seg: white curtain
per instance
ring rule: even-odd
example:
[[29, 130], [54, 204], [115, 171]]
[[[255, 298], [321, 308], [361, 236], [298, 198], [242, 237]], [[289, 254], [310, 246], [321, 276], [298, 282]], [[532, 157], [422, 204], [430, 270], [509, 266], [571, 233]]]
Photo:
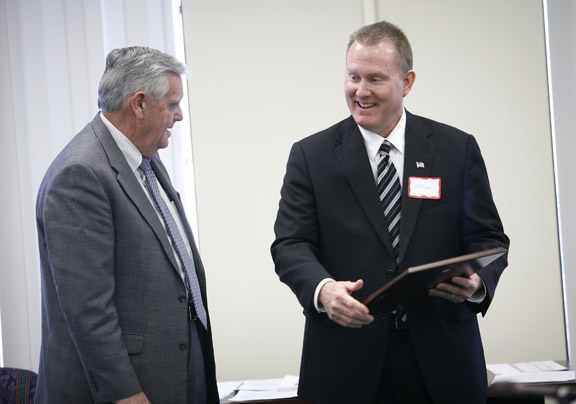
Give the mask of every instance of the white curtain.
[[[40, 344], [40, 282], [35, 223], [35, 200], [38, 187], [49, 164], [63, 147], [97, 112], [97, 88], [103, 69], [106, 54], [113, 48], [135, 45], [150, 46], [178, 56], [174, 35], [174, 22], [178, 25], [181, 21], [173, 20], [172, 0], [0, 0], [0, 130], [3, 148], [0, 165], [3, 190], [0, 222], [2, 226], [0, 245], [0, 311], [3, 366], [37, 369]], [[171, 147], [162, 153], [177, 188], [181, 191], [189, 209], [194, 209], [193, 184], [191, 174], [192, 166], [188, 120], [178, 126], [183, 133], [173, 132]], [[195, 211], [187, 214], [195, 219]]]

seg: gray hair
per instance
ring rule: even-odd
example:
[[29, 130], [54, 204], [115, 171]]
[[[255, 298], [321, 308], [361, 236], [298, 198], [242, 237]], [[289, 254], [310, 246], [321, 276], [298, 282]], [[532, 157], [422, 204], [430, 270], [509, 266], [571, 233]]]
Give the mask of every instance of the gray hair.
[[347, 48], [347, 54], [354, 42], [357, 42], [363, 45], [372, 46], [388, 41], [395, 47], [397, 55], [397, 60], [400, 71], [404, 74], [413, 68], [413, 56], [410, 43], [407, 38], [402, 29], [395, 25], [386, 21], [381, 21], [376, 23], [362, 27], [353, 33], [350, 38]]
[[98, 107], [104, 111], [118, 111], [129, 97], [140, 90], [156, 101], [160, 100], [169, 90], [169, 85], [167, 73], [173, 73], [185, 76], [188, 72], [188, 67], [174, 57], [158, 50], [140, 46], [134, 46], [112, 50], [106, 58], [106, 67], [100, 82], [98, 93]]

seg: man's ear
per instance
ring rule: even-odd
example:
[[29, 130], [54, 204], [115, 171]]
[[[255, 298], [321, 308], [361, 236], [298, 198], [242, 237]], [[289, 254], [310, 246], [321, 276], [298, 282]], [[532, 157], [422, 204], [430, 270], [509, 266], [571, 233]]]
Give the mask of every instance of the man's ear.
[[143, 92], [137, 92], [129, 98], [130, 107], [132, 112], [136, 117], [138, 119], [142, 119], [144, 116], [144, 111], [146, 104], [146, 94]]
[[406, 97], [409, 93], [415, 81], [416, 76], [414, 71], [413, 70], [409, 70], [406, 74], [403, 81], [404, 85], [403, 92], [403, 97]]

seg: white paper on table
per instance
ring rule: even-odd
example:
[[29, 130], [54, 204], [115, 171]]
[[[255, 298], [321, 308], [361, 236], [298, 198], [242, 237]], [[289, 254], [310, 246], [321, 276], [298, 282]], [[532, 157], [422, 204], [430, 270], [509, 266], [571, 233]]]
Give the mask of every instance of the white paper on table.
[[261, 400], [271, 400], [276, 399], [293, 398], [298, 396], [296, 390], [290, 391], [262, 391], [240, 390], [235, 396], [229, 399], [230, 402], [256, 401]]
[[217, 385], [219, 397], [220, 401], [221, 400], [227, 397], [237, 390], [238, 388], [242, 383], [241, 381], [231, 381], [229, 382], [218, 382]]
[[299, 378], [296, 376], [287, 375], [282, 378], [264, 379], [246, 380], [236, 387], [237, 393], [232, 397], [228, 399], [231, 402], [253, 401], [292, 398], [297, 397], [298, 382]]
[[288, 391], [297, 390], [298, 386], [299, 378], [298, 376], [286, 375], [280, 382], [277, 390], [280, 391]]
[[280, 384], [282, 380], [281, 378], [275, 378], [271, 379], [262, 379], [246, 380], [239, 386], [238, 390], [243, 391], [277, 391]]
[[487, 370], [493, 374], [493, 378], [491, 383], [507, 382], [514, 383], [535, 383], [560, 382], [572, 380], [576, 380], [576, 373], [572, 370], [568, 370], [568, 368], [554, 361], [537, 361], [533, 362], [527, 362], [508, 364], [510, 363], [498, 364], [491, 364], [487, 365]]
[[247, 391], [284, 391], [297, 390], [298, 386], [298, 376], [287, 375], [282, 378], [264, 379], [247, 380], [242, 383], [238, 388], [238, 390]]

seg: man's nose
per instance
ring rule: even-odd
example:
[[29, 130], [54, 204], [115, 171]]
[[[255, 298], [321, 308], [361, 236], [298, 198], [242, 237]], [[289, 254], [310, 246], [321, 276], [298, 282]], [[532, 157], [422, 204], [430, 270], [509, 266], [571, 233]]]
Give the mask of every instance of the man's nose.
[[371, 92], [369, 84], [364, 80], [361, 80], [358, 86], [356, 93], [358, 97], [366, 97], [371, 95]]
[[183, 119], [183, 115], [182, 110], [180, 106], [178, 106], [174, 117], [175, 121], [182, 121]]

